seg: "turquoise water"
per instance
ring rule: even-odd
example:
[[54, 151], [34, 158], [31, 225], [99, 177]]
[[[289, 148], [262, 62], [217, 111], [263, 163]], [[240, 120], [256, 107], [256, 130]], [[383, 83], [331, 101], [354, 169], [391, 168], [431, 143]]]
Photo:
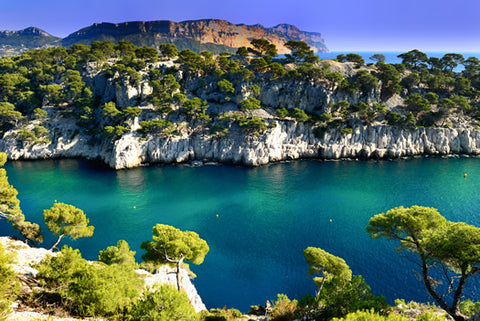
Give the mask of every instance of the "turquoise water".
[[[65, 160], [27, 162], [9, 162], [6, 166], [10, 181], [18, 190], [24, 212], [31, 221], [42, 222], [43, 209], [51, 207], [55, 200], [73, 204], [86, 212], [95, 228], [94, 237], [68, 242], [73, 246], [79, 248], [87, 259], [96, 259], [99, 250], [116, 243], [117, 239], [125, 239], [137, 253], [138, 260], [141, 254], [140, 243], [151, 238], [151, 227], [157, 223], [169, 224], [184, 230], [194, 230], [207, 241], [211, 249], [202, 265], [191, 268], [198, 275], [194, 282], [207, 307], [236, 307], [246, 312], [252, 304], [264, 304], [267, 299], [274, 299], [277, 293], [286, 293], [289, 297], [297, 298], [306, 293], [314, 293], [313, 283], [308, 275], [302, 252], [307, 246], [317, 246], [345, 259], [355, 274], [362, 274], [375, 294], [384, 294], [391, 303], [397, 298], [421, 301], [431, 301], [414, 271], [415, 265], [394, 251], [395, 244], [385, 240], [370, 240], [365, 230], [368, 220], [373, 215], [401, 205], [410, 206], [415, 204], [435, 207], [450, 220], [461, 221], [480, 226], [480, 196], [480, 159], [468, 158], [427, 158], [390, 161], [299, 161], [273, 164], [257, 168], [246, 168], [230, 166], [157, 166], [114, 172], [85, 161]], [[0, 223], [0, 233], [13, 233], [6, 223]], [[55, 238], [46, 231], [45, 246], [50, 246]], [[480, 292], [478, 288], [467, 289], [478, 301]]]

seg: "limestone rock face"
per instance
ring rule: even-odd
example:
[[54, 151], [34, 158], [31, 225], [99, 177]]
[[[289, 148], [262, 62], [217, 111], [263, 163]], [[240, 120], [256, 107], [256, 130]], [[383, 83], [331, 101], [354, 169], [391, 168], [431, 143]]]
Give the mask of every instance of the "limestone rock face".
[[[144, 278], [144, 284], [150, 287], [158, 283], [163, 284], [167, 283], [172, 285], [177, 286], [176, 281], [176, 274], [175, 269], [165, 265], [156, 270], [156, 274], [151, 274], [144, 270], [136, 270], [136, 272]], [[184, 269], [181, 269], [180, 274], [180, 288], [187, 293], [190, 303], [194, 307], [196, 312], [199, 312], [206, 309], [206, 307], [202, 301], [190, 279], [188, 271]]]
[[[328, 50], [320, 33], [302, 31], [293, 25], [283, 24], [268, 28], [258, 24], [254, 25], [234, 24], [224, 20], [214, 19], [202, 19], [178, 22], [166, 21], [135, 21], [120, 23], [96, 23], [73, 33], [61, 40], [62, 45], [69, 46], [75, 43], [89, 44], [96, 40], [108, 39], [114, 42], [121, 40], [128, 40], [138, 46], [146, 45], [155, 47], [162, 43], [175, 43], [181, 49], [198, 49], [198, 44], [206, 44], [219, 45], [226, 49], [250, 46], [250, 40], [254, 38], [264, 38], [276, 45], [280, 55], [290, 51], [283, 45], [289, 40], [300, 40], [306, 42], [316, 52], [327, 52]], [[215, 51], [215, 46], [208, 49]]]
[[38, 145], [19, 143], [7, 133], [6, 138], [0, 141], [0, 151], [6, 152], [9, 159], [34, 159], [78, 157], [89, 159], [98, 159], [115, 169], [131, 168], [148, 163], [179, 163], [191, 161], [210, 161], [239, 164], [249, 166], [257, 166], [277, 161], [304, 158], [335, 159], [348, 158], [376, 159], [391, 158], [419, 155], [448, 155], [453, 154], [480, 155], [480, 132], [472, 129], [438, 128], [423, 128], [406, 130], [386, 125], [361, 126], [354, 128], [352, 134], [344, 134], [337, 130], [326, 131], [322, 138], [317, 138], [314, 134], [314, 129], [311, 124], [285, 120], [273, 123], [268, 120], [272, 125], [265, 133], [257, 137], [249, 136], [239, 130], [232, 130], [229, 136], [217, 137], [198, 133], [184, 134], [180, 136], [166, 137], [159, 135], [149, 135], [145, 139], [135, 132], [129, 132], [113, 143], [108, 141], [93, 146], [88, 144], [88, 137], [76, 131], [74, 125], [59, 121], [51, 132], [56, 132], [51, 144]]
[[196, 135], [183, 137], [164, 138], [160, 136], [151, 136], [146, 141], [142, 141], [134, 135], [127, 135], [115, 143], [114, 156], [104, 161], [112, 167], [117, 169], [137, 166], [143, 163], [178, 163], [196, 160], [240, 164], [250, 166], [264, 165], [270, 162], [303, 158], [337, 159], [346, 158], [380, 159], [419, 155], [438, 155], [461, 154], [476, 155], [480, 154], [480, 132], [466, 129], [427, 128], [408, 131], [384, 125], [359, 127], [355, 128], [352, 134], [346, 135], [337, 130], [325, 133], [323, 139], [316, 138], [310, 125], [291, 121], [280, 122], [260, 137], [247, 137], [239, 133], [222, 138], [214, 138], [207, 136]]

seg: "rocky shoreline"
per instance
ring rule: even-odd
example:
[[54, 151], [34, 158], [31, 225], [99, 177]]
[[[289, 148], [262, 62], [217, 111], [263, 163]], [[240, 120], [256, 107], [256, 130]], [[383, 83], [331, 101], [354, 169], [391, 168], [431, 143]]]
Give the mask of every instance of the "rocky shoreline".
[[240, 131], [236, 131], [227, 136], [219, 137], [197, 133], [168, 137], [160, 135], [149, 135], [145, 138], [133, 130], [114, 142], [106, 140], [94, 145], [89, 145], [89, 137], [77, 131], [66, 122], [51, 123], [56, 127], [49, 130], [57, 135], [51, 137], [51, 143], [41, 145], [30, 143], [20, 143], [7, 134], [0, 141], [0, 151], [5, 152], [10, 160], [30, 160], [60, 158], [83, 158], [91, 160], [100, 160], [113, 169], [124, 169], [150, 164], [173, 164], [191, 162], [210, 162], [227, 163], [248, 166], [259, 166], [274, 162], [299, 159], [320, 159], [324, 160], [347, 159], [393, 159], [403, 157], [431, 155], [437, 156], [458, 155], [480, 155], [480, 131], [464, 128], [418, 128], [409, 130], [386, 125], [356, 126], [351, 134], [346, 134], [336, 129], [326, 131], [321, 138], [316, 137], [313, 126], [308, 123], [289, 121], [275, 121], [271, 127], [260, 136], [249, 136]]

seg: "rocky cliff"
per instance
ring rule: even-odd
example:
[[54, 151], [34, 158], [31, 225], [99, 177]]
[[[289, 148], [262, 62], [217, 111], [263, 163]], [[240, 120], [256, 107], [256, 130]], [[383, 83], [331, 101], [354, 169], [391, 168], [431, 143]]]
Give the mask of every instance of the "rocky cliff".
[[270, 121], [274, 126], [258, 137], [245, 136], [242, 132], [236, 132], [227, 137], [214, 137], [209, 135], [197, 134], [169, 137], [158, 135], [149, 135], [146, 139], [134, 132], [127, 133], [112, 145], [108, 142], [92, 146], [88, 144], [88, 137], [81, 134], [73, 135], [74, 129], [63, 123], [54, 130], [59, 137], [49, 145], [20, 144], [14, 139], [0, 140], [0, 151], [5, 151], [10, 159], [35, 159], [77, 157], [101, 160], [111, 167], [117, 169], [130, 168], [151, 163], [179, 163], [191, 161], [210, 161], [255, 166], [263, 165], [271, 162], [304, 158], [333, 159], [351, 158], [374, 159], [394, 158], [419, 155], [448, 155], [453, 154], [480, 155], [480, 132], [472, 129], [428, 128], [421, 128], [413, 130], [406, 130], [386, 125], [359, 126], [354, 129], [352, 134], [346, 134], [336, 129], [325, 132], [321, 138], [317, 138], [311, 125], [294, 121]]
[[138, 21], [119, 23], [96, 23], [91, 26], [83, 28], [62, 39], [53, 36], [42, 30], [32, 27], [18, 31], [0, 31], [0, 56], [18, 54], [29, 49], [53, 46], [70, 46], [77, 43], [90, 44], [94, 41], [110, 41], [116, 43], [121, 40], [127, 40], [138, 46], [158, 47], [161, 43], [171, 43], [176, 45], [179, 50], [190, 49], [198, 52], [206, 50], [216, 53], [225, 52], [235, 52], [237, 47], [250, 46], [250, 40], [254, 38], [265, 38], [276, 45], [280, 54], [288, 53], [290, 51], [283, 44], [289, 40], [301, 40], [310, 45], [315, 52], [329, 52], [320, 33], [302, 31], [293, 25], [282, 24], [269, 28], [259, 25], [233, 24], [225, 20], [207, 19], [181, 22], [163, 21]]
[[145, 46], [157, 47], [162, 43], [175, 43], [179, 49], [195, 49], [199, 51], [209, 49], [214, 52], [219, 52], [223, 50], [230, 51], [234, 48], [250, 46], [250, 40], [254, 38], [264, 38], [276, 45], [280, 54], [288, 53], [290, 51], [283, 44], [289, 40], [301, 40], [310, 45], [315, 52], [324, 52], [328, 51], [320, 33], [300, 31], [297, 27], [286, 24], [281, 24], [271, 28], [267, 28], [260, 25], [233, 24], [225, 20], [209, 19], [178, 22], [166, 21], [137, 21], [114, 24], [110, 23], [97, 23], [73, 33], [62, 40], [62, 45], [69, 46], [75, 43], [91, 44], [94, 40], [108, 40], [115, 42], [122, 40], [128, 40], [138, 46]]
[[[137, 69], [127, 68], [116, 58], [107, 62], [88, 62], [78, 71], [74, 71], [95, 101], [84, 98], [67, 102], [49, 104], [52, 94], [42, 96], [43, 103], [41, 111], [46, 116], [36, 116], [35, 112], [19, 121], [12, 112], [6, 120], [0, 141], [0, 150], [6, 153], [10, 160], [76, 157], [99, 160], [115, 169], [129, 168], [152, 163], [179, 163], [193, 161], [211, 161], [256, 166], [278, 161], [305, 158], [333, 159], [350, 158], [393, 158], [418, 155], [480, 154], [480, 134], [472, 105], [453, 107], [443, 115], [437, 104], [429, 105], [430, 113], [418, 112], [407, 117], [406, 93], [392, 94], [385, 98], [382, 82], [373, 75], [382, 76], [377, 66], [359, 66], [350, 62], [344, 63], [323, 61], [309, 67], [284, 62], [284, 77], [273, 77], [272, 72], [258, 71], [254, 74], [247, 58], [243, 61], [232, 59], [237, 71], [223, 74], [187, 67], [174, 59], [148, 63]], [[71, 85], [60, 78], [57, 86], [68, 91]], [[409, 89], [417, 95], [424, 90], [423, 85]], [[244, 64], [247, 77], [240, 77], [242, 69], [237, 64]], [[135, 116], [126, 110], [134, 105], [138, 112]], [[226, 65], [218, 56], [218, 67]], [[430, 116], [422, 123], [418, 122], [426, 115]], [[422, 127], [431, 118], [429, 127]], [[89, 105], [79, 107], [85, 100]], [[5, 108], [15, 106], [3, 103]]]

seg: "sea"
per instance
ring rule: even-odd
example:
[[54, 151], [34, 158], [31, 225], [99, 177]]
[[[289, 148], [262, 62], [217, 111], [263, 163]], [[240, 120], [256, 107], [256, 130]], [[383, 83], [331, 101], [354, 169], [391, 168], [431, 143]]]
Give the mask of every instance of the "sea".
[[[11, 161], [6, 164], [9, 180], [18, 190], [22, 208], [28, 220], [40, 223], [45, 235], [44, 247], [50, 247], [56, 239], [43, 223], [43, 209], [48, 209], [56, 202], [66, 202], [84, 210], [95, 229], [93, 237], [61, 242], [79, 249], [85, 258], [96, 261], [99, 251], [123, 239], [136, 251], [136, 260], [141, 262], [141, 242], [151, 239], [153, 225], [160, 223], [197, 232], [211, 247], [202, 265], [189, 265], [197, 276], [193, 281], [207, 308], [237, 308], [246, 313], [251, 305], [262, 305], [282, 293], [297, 299], [306, 294], [314, 294], [315, 288], [302, 252], [309, 246], [319, 247], [345, 260], [355, 275], [362, 275], [375, 295], [384, 295], [391, 304], [398, 298], [423, 302], [433, 301], [424, 289], [413, 256], [395, 251], [398, 243], [384, 239], [371, 239], [365, 229], [371, 216], [398, 206], [422, 205], [437, 208], [447, 219], [480, 226], [480, 158], [427, 158], [372, 161], [327, 161], [305, 160], [275, 163], [256, 168], [222, 165], [191, 166], [187, 165], [141, 167], [127, 170], [113, 171], [96, 163], [80, 160]], [[477, 276], [467, 286], [465, 295], [476, 300], [480, 297], [480, 280]], [[17, 235], [10, 225], [1, 221], [0, 234]]]

